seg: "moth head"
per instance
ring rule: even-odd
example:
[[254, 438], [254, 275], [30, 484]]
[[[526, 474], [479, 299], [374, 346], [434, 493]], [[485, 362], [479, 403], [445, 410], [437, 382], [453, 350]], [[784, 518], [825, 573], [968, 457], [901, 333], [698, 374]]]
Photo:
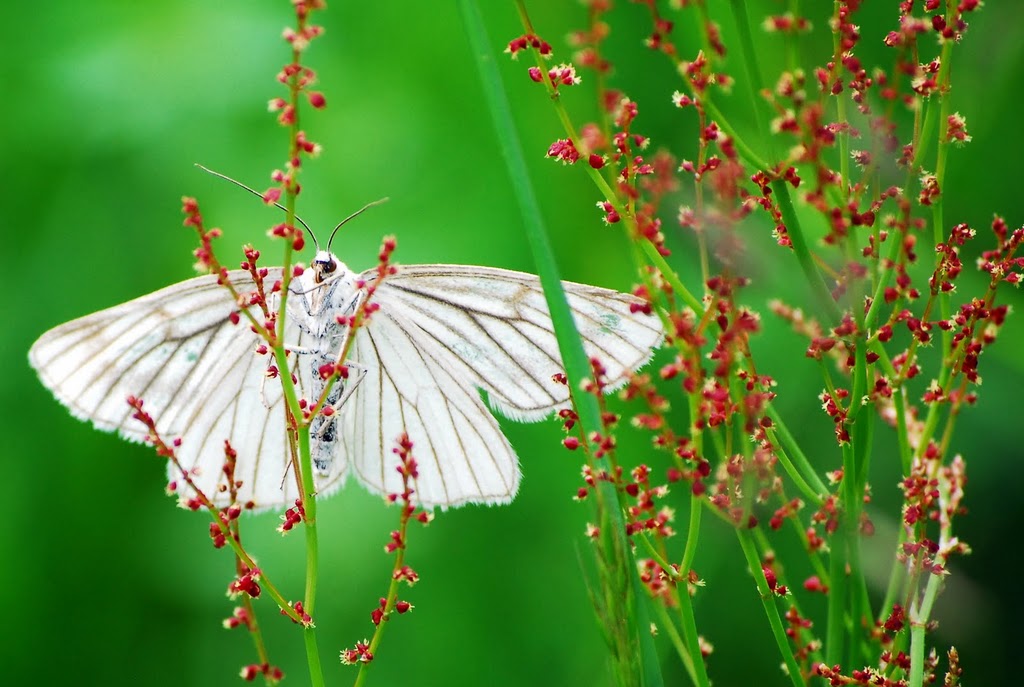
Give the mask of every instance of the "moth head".
[[321, 283], [337, 274], [339, 268], [342, 272], [346, 271], [344, 266], [330, 251], [320, 250], [316, 253], [311, 266], [314, 272], [314, 278], [316, 283]]

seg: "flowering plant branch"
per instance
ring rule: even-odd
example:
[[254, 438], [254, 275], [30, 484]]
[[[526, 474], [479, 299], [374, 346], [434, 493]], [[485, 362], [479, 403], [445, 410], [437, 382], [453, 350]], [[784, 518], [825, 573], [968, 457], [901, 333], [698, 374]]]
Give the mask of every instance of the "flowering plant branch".
[[[283, 169], [271, 174], [275, 185], [261, 193], [235, 182], [285, 212], [285, 220], [269, 229], [270, 237], [283, 240], [283, 266], [274, 272], [260, 265], [260, 252], [246, 245], [240, 272], [230, 272], [216, 256], [213, 240], [220, 236], [220, 229], [206, 229], [196, 200], [183, 198], [185, 225], [196, 229], [200, 245], [194, 252], [197, 270], [214, 275], [236, 308], [228, 318], [233, 326], [245, 325], [257, 336], [256, 355], [268, 357], [266, 377], [281, 384], [285, 409], [285, 425], [292, 474], [299, 497], [285, 512], [278, 530], [285, 535], [301, 523], [305, 531], [306, 568], [303, 600], [290, 603], [242, 545], [239, 516], [255, 504], [238, 502], [243, 481], [235, 473], [238, 454], [225, 440], [225, 459], [216, 494], [207, 494], [175, 454], [182, 440], [165, 440], [141, 398], [129, 397], [134, 419], [146, 427], [148, 440], [172, 465], [182, 484], [171, 482], [170, 491], [183, 494], [182, 505], [192, 510], [206, 509], [211, 515], [210, 535], [216, 548], [229, 545], [236, 555], [237, 577], [228, 588], [231, 598], [242, 596], [242, 603], [224, 623], [229, 628], [245, 626], [253, 637], [259, 661], [242, 668], [241, 677], [250, 681], [261, 675], [268, 684], [275, 684], [285, 676], [279, 667], [271, 665], [252, 601], [265, 589], [284, 615], [302, 626], [311, 684], [325, 685], [313, 619], [319, 578], [319, 548], [317, 528], [317, 497], [311, 449], [311, 432], [319, 419], [334, 416], [331, 390], [350, 376], [347, 360], [356, 332], [365, 326], [379, 306], [372, 300], [378, 286], [397, 270], [390, 261], [397, 244], [393, 237], [384, 238], [375, 275], [369, 281], [355, 280], [359, 296], [352, 311], [336, 318], [345, 335], [333, 361], [315, 370], [325, 384], [317, 398], [301, 398], [297, 384], [299, 352], [285, 336], [290, 300], [298, 295], [290, 284], [304, 273], [304, 267], [295, 261], [295, 252], [304, 249], [306, 225], [296, 217], [295, 208], [300, 189], [299, 176], [305, 158], [319, 153], [319, 148], [298, 125], [304, 102], [316, 110], [326, 107], [324, 95], [311, 89], [316, 74], [301, 62], [307, 47], [323, 30], [310, 21], [312, 14], [325, 6], [318, 0], [292, 1], [296, 24], [283, 34], [291, 49], [291, 60], [276, 77], [287, 88], [287, 97], [271, 99], [270, 108], [288, 135], [288, 157]], [[380, 641], [381, 624], [393, 612], [406, 613], [412, 605], [396, 599], [398, 581], [416, 582], [417, 575], [404, 561], [406, 528], [411, 517], [427, 523], [431, 516], [412, 507], [416, 471], [411, 442], [405, 437], [398, 437], [404, 491], [389, 498], [403, 503], [399, 527], [387, 552], [398, 550], [390, 591], [372, 617], [378, 629], [372, 642], [342, 653], [343, 662], [367, 664]], [[361, 668], [355, 684], [362, 684], [366, 672]]]
[[[834, 684], [920, 685], [934, 678], [938, 660], [926, 657], [927, 628], [949, 557], [969, 550], [955, 535], [954, 522], [963, 512], [965, 460], [951, 452], [950, 440], [961, 408], [976, 401], [978, 354], [994, 341], [1008, 311], [995, 300], [1000, 283], [1019, 283], [1023, 264], [1016, 255], [1024, 230], [1010, 231], [999, 217], [990, 228], [997, 245], [977, 262], [991, 276], [987, 291], [954, 308], [955, 283], [962, 271], [961, 252], [977, 232], [966, 224], [943, 225], [944, 184], [952, 145], [969, 142], [965, 121], [951, 107], [951, 63], [978, 2], [898, 2], [900, 24], [883, 36], [894, 57], [892, 67], [863, 65], [857, 51], [865, 31], [856, 22], [861, 2], [834, 2], [832, 51], [819, 66], [800, 70], [800, 35], [813, 30], [811, 22], [794, 14], [765, 16], [762, 27], [774, 33], [789, 65], [770, 90], [764, 84], [747, 2], [730, 1], [744, 75], [727, 73], [725, 40], [704, 0], [677, 3], [670, 13], [651, 0], [637, 2], [650, 19], [646, 46], [669, 60], [680, 80], [664, 89], [674, 106], [696, 112], [697, 129], [692, 158], [645, 151], [658, 138], [639, 133], [641, 105], [612, 87], [612, 59], [603, 42], [612, 30], [633, 31], [611, 21], [610, 2], [588, 1], [588, 25], [570, 35], [575, 62], [552, 65], [556, 50], [531, 21], [524, 2], [517, 2], [523, 33], [507, 43], [510, 56], [534, 55], [525, 77], [543, 87], [561, 129], [546, 156], [584, 171], [594, 184], [603, 221], [625, 229], [641, 283], [637, 288], [665, 323], [675, 358], [657, 373], [663, 382], [680, 383], [671, 395], [639, 374], [623, 394], [643, 407], [632, 423], [652, 433], [654, 447], [669, 458], [662, 483], [645, 463], [629, 468], [617, 454], [618, 416], [601, 408], [600, 429], [579, 420], [581, 397], [574, 392], [574, 410], [564, 413], [568, 450], [585, 449], [583, 498], [611, 484], [618, 499], [596, 498], [598, 513], [618, 509], [656, 615], [695, 684], [708, 684], [709, 644], [699, 637], [689, 598], [699, 587], [693, 568], [703, 509], [732, 524], [763, 601], [768, 626], [794, 686], [822, 676]], [[751, 342], [760, 331], [759, 316], [740, 300], [749, 279], [743, 275], [741, 227], [755, 223], [758, 209], [770, 220], [783, 261], [791, 254], [805, 279], [812, 319], [801, 308], [773, 301], [771, 310], [809, 340], [806, 355], [818, 365], [825, 385], [819, 400], [833, 424], [838, 462], [823, 481], [775, 407], [777, 382], [757, 365]], [[902, 524], [887, 595], [881, 606], [871, 604], [861, 554], [861, 539], [875, 530], [868, 513], [872, 445], [879, 419], [893, 429], [895, 449], [904, 475]], [[823, 635], [817, 635], [774, 553], [774, 539], [789, 520], [816, 573], [802, 584], [803, 592], [828, 596]], [[688, 180], [694, 204], [677, 206], [679, 228], [693, 232], [700, 255], [702, 296], [685, 286], [662, 226], [663, 209]], [[755, 122], [770, 108], [772, 134], [759, 143], [730, 121], [721, 93], [735, 86], [746, 90]], [[579, 126], [565, 100], [582, 79], [583, 69], [597, 81], [597, 121]], [[672, 553], [674, 509], [666, 501], [672, 484], [689, 484], [689, 524], [682, 554]], [[924, 367], [922, 349], [938, 344], [941, 355], [935, 377], [916, 403], [910, 396]], [[919, 287], [917, 244], [931, 240], [936, 256], [926, 290]], [[604, 568], [590, 594], [595, 600], [615, 596], [620, 572]], [[679, 19], [699, 27], [700, 47], [680, 46], [673, 28]], [[903, 144], [895, 105], [911, 105], [917, 120]], [[601, 362], [595, 360], [584, 392], [600, 402]], [[905, 186], [885, 185], [883, 173], [888, 160], [902, 169]], [[682, 393], [688, 419], [682, 428], [668, 398]], [[924, 36], [938, 38], [939, 54], [921, 63]], [[960, 675], [958, 653], [947, 651], [950, 675]], [[629, 670], [615, 670], [619, 684], [635, 684]], [[596, 604], [609, 639], [615, 624]], [[816, 222], [826, 227], [819, 237], [807, 230]], [[617, 564], [599, 551], [599, 566]], [[776, 508], [764, 529], [764, 508]]]

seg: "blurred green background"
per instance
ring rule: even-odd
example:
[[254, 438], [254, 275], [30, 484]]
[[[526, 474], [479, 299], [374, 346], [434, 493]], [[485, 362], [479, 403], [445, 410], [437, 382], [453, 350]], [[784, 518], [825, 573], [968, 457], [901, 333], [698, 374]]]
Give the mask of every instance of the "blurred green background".
[[[27, 366], [26, 349], [47, 328], [191, 276], [193, 235], [181, 227], [180, 196], [197, 195], [207, 221], [224, 229], [220, 256], [231, 259], [244, 241], [269, 249], [264, 230], [281, 217], [237, 189], [195, 170], [196, 161], [262, 189], [283, 161], [285, 138], [264, 103], [283, 92], [273, 78], [287, 57], [280, 30], [291, 21], [287, 1], [135, 3], [99, 0], [89, 3], [13, 4], [2, 21], [4, 246], [0, 259], [9, 290], [1, 305], [9, 336], [0, 340], [9, 373], [0, 378], [4, 525], [0, 530], [0, 588], [5, 599], [0, 644], [0, 674], [5, 684], [235, 685], [237, 668], [254, 659], [249, 639], [219, 626], [232, 607], [224, 595], [233, 561], [208, 545], [206, 517], [181, 512], [162, 494], [164, 467], [149, 451], [79, 423], [54, 401]], [[382, 234], [398, 235], [400, 262], [461, 262], [534, 270], [458, 13], [450, 3], [334, 3], [317, 19], [327, 30], [308, 55], [329, 103], [325, 112], [305, 115], [305, 127], [325, 152], [304, 170], [300, 213], [323, 236], [332, 224], [370, 200], [391, 197], [345, 229], [333, 248], [355, 269], [371, 266]], [[527, 426], [505, 423], [526, 475], [518, 498], [507, 508], [469, 507], [444, 513], [427, 529], [414, 528], [408, 557], [423, 581], [404, 595], [417, 609], [390, 624], [370, 684], [607, 684], [606, 658], [581, 571], [588, 509], [571, 501], [578, 479], [577, 457], [562, 450], [556, 422]], [[1022, 321], [1015, 316], [982, 361], [982, 404], [964, 413], [954, 444], [968, 458], [970, 514], [959, 529], [976, 553], [957, 562], [936, 614], [942, 625], [932, 641], [958, 647], [970, 683], [983, 684], [1005, 676], [1024, 603], [1014, 569], [1022, 500], [1020, 403]], [[1011, 30], [1024, 19], [1018, 3], [987, 3], [956, 53], [955, 108], [965, 115], [975, 142], [951, 155], [945, 217], [984, 229], [995, 212], [1017, 227], [1024, 221], [1020, 189], [1022, 45]], [[585, 174], [542, 159], [548, 143], [562, 134], [541, 90], [525, 78], [525, 64], [499, 59], [564, 278], [624, 289], [632, 284], [624, 237], [601, 224], [592, 204], [599, 200]], [[322, 572], [318, 622], [329, 684], [348, 684], [356, 673], [332, 663], [337, 651], [372, 633], [368, 615], [386, 589], [392, 559], [381, 552], [398, 514], [353, 483], [322, 506]], [[697, 600], [698, 625], [715, 648], [710, 671], [717, 684], [784, 684], [759, 602], [730, 530], [708, 518], [697, 569], [708, 584]], [[764, 315], [765, 335], [756, 343], [761, 369], [779, 379], [779, 407], [823, 471], [839, 466], [831, 429], [815, 398], [822, 384], [799, 339], [766, 312], [770, 297], [802, 298], [794, 262], [771, 248], [762, 216], [748, 223], [750, 271], [756, 282], [745, 298]], [[668, 104], [677, 83], [666, 60], [635, 47], [648, 31], [643, 9], [621, 1], [608, 45], [623, 85], [642, 107], [636, 129], [692, 158], [693, 123]], [[302, 538], [276, 535], [276, 513], [247, 520], [248, 544], [293, 599], [302, 594]], [[891, 434], [880, 429], [874, 479], [878, 535], [865, 546], [883, 574], [897, 505]], [[265, 599], [259, 605], [272, 658], [297, 686], [307, 681], [301, 636]], [[532, 17], [561, 60], [571, 59], [563, 36], [584, 23], [585, 11], [577, 2], [537, 3]], [[878, 2], [861, 15], [864, 61], [884, 60], [881, 41], [896, 16], [896, 2]], [[521, 32], [512, 4], [485, 3], [491, 39], [498, 46]], [[696, 290], [689, 240], [665, 218], [676, 265]], [[580, 123], [594, 116], [587, 84], [565, 98]], [[658, 464], [638, 437], [625, 436], [626, 455]], [[750, 2], [752, 17], [783, 10], [783, 2]], [[665, 672], [671, 684], [685, 679], [676, 659], [666, 653]], [[712, 2], [727, 44], [732, 44], [732, 18]], [[680, 27], [687, 52], [697, 45], [691, 26]], [[832, 37], [820, 32], [809, 43], [828, 51]], [[764, 50], [765, 73], [777, 71], [776, 54]], [[738, 99], [727, 110], [741, 114], [747, 105]]]

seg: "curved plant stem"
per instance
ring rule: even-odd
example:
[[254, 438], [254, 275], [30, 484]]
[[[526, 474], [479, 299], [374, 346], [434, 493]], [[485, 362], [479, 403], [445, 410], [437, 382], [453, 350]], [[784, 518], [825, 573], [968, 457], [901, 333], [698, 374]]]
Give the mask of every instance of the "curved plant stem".
[[817, 504], [821, 502], [823, 495], [828, 493], [828, 489], [822, 481], [777, 411], [774, 406], [770, 405], [766, 408], [766, 415], [773, 421], [773, 429], [786, 452], [785, 459], [792, 464], [793, 468], [789, 473], [808, 499]]
[[[547, 237], [539, 207], [531, 185], [511, 112], [484, 28], [479, 8], [473, 0], [460, 0], [459, 5], [480, 73], [487, 104], [493, 119], [513, 188], [524, 220], [526, 233], [537, 267], [571, 390], [578, 389], [580, 381], [590, 376], [590, 366], [574, 323], [561, 283], [554, 255]], [[663, 683], [649, 627], [645, 620], [646, 608], [630, 546], [626, 539], [618, 492], [612, 483], [602, 479], [599, 483], [607, 526], [602, 528], [603, 549], [614, 553], [614, 566], [622, 566], [618, 572], [631, 578], [624, 590], [606, 596], [610, 605], [609, 616], [620, 621], [608, 628], [614, 637], [612, 651], [616, 664], [616, 673], [621, 683], [657, 687]], [[579, 415], [580, 423], [587, 436], [601, 427], [600, 413], [596, 399], [590, 394], [572, 394]], [[522, 18], [528, 23], [523, 3], [517, 3]]]
[[767, 618], [779, 651], [787, 668], [787, 673], [794, 687], [804, 687], [804, 683], [801, 677], [800, 667], [796, 660], [781, 617], [774, 599], [774, 594], [769, 587], [762, 570], [760, 557], [757, 552], [755, 544], [750, 534], [741, 530], [737, 529], [737, 536], [751, 573], [754, 578]]
[[812, 299], [824, 323], [839, 323], [842, 315], [812, 257], [800, 223], [795, 213], [786, 182], [779, 180], [773, 180], [770, 185], [775, 194], [789, 238], [801, 269], [812, 292]]
[[[283, 338], [287, 322], [287, 306], [290, 289], [294, 244], [291, 239], [286, 239], [282, 267], [282, 282], [277, 320], [277, 338], [273, 351], [278, 367], [288, 412], [297, 431], [299, 454], [296, 468], [300, 477], [306, 548], [306, 582], [303, 606], [305, 613], [313, 618], [316, 610], [316, 593], [319, 569], [316, 496], [310, 449], [309, 424], [302, 421], [303, 414], [299, 404], [298, 393], [288, 371], [290, 367]], [[298, 160], [301, 154], [299, 145], [300, 123], [300, 93], [303, 88], [297, 71], [288, 79], [289, 103], [293, 113], [289, 128], [289, 160]], [[314, 625], [310, 623], [304, 626], [303, 633], [311, 684], [315, 687], [322, 687], [324, 681]], [[295, 228], [298, 185], [297, 176], [299, 169], [296, 165], [284, 186], [285, 225]], [[297, 43], [293, 43], [291, 59], [294, 66], [301, 63], [302, 53]], [[297, 33], [304, 31], [307, 14], [296, 12]]]

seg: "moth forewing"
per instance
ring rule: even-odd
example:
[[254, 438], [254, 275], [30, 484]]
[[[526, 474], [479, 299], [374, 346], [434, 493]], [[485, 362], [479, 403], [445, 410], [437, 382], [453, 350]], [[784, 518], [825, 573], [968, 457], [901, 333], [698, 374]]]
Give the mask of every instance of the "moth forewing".
[[[401, 319], [415, 324], [450, 353], [452, 366], [462, 369], [474, 385], [487, 391], [492, 406], [511, 419], [530, 422], [544, 417], [568, 401], [568, 389], [552, 381], [552, 375], [562, 370], [561, 358], [541, 285], [535, 275], [492, 268], [458, 265], [420, 265], [403, 267], [397, 276], [385, 280], [375, 297], [382, 307], [401, 313]], [[640, 301], [629, 294], [571, 282], [562, 282], [588, 357], [599, 357], [607, 369], [612, 388], [624, 384], [629, 374], [647, 362], [664, 336], [659, 318], [630, 310]]]

